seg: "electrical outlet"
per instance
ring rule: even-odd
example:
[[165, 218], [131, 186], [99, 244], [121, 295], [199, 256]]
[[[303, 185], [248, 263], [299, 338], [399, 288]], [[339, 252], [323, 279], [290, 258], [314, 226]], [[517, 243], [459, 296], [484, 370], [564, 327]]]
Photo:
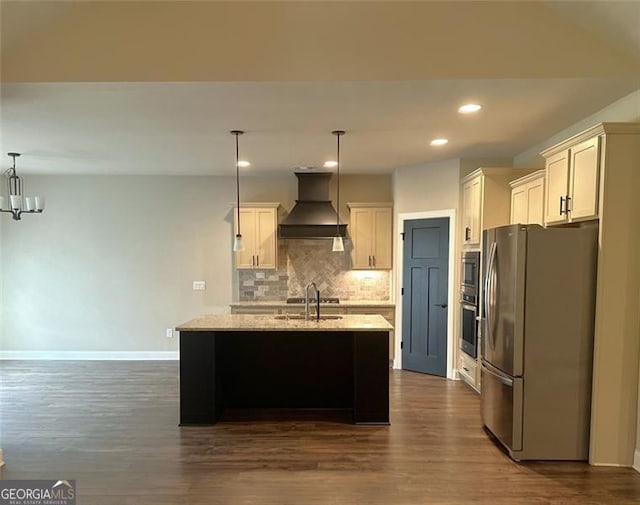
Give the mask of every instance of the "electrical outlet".
[[257, 280], [258, 279], [264, 279], [265, 277], [265, 273], [263, 272], [256, 272], [255, 276]]
[[206, 282], [204, 281], [193, 281], [193, 290], [206, 290]]
[[171, 328], [167, 328], [166, 331], [166, 337], [169, 338], [173, 338], [173, 329]]

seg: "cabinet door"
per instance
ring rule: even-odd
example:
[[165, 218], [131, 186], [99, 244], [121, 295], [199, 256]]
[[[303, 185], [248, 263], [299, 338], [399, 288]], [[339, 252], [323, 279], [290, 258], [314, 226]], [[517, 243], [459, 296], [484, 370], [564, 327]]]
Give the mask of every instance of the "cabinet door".
[[571, 199], [568, 204], [570, 221], [592, 219], [598, 216], [599, 147], [599, 137], [596, 137], [571, 148], [571, 173], [569, 193]]
[[470, 204], [469, 214], [471, 231], [470, 232], [470, 239], [466, 243], [473, 244], [479, 244], [481, 235], [481, 189], [482, 179], [479, 177], [471, 182]]
[[372, 268], [372, 262], [371, 258], [372, 254], [373, 232], [373, 216], [372, 209], [368, 208], [355, 208], [351, 210], [350, 219], [350, 230], [352, 242], [352, 268], [357, 269], [367, 269]]
[[541, 178], [526, 185], [527, 199], [527, 224], [535, 224], [544, 225], [544, 178]]
[[[395, 309], [391, 308], [349, 308], [347, 314], [377, 314], [382, 316], [393, 326], [395, 326]], [[389, 360], [392, 361], [395, 357], [395, 347], [394, 332], [392, 329], [389, 333]]]
[[277, 226], [276, 209], [270, 208], [259, 208], [255, 210], [256, 219], [255, 217], [256, 226], [255, 233], [256, 239], [255, 258], [255, 267], [262, 269], [277, 269], [277, 249], [276, 230]]
[[511, 207], [510, 224], [527, 224], [528, 220], [528, 204], [527, 197], [528, 199], [527, 185], [523, 185], [512, 189], [511, 200]]
[[478, 389], [479, 385], [477, 370], [477, 360], [463, 352], [462, 351], [460, 357], [459, 372], [467, 381]]
[[463, 189], [463, 209], [462, 213], [463, 235], [463, 242], [466, 244], [479, 244], [481, 233], [480, 227], [481, 217], [481, 177], [478, 177], [464, 184]]
[[546, 174], [545, 223], [548, 224], [562, 223], [567, 221], [566, 208], [566, 197], [568, 193], [569, 161], [569, 151], [564, 151], [549, 158], [546, 164]]
[[373, 231], [372, 254], [373, 260], [372, 264], [375, 269], [392, 269], [392, 208], [372, 208]]
[[[244, 250], [235, 253], [237, 269], [249, 269], [254, 268], [255, 260], [255, 243], [256, 215], [254, 209], [240, 209], [240, 230], [243, 238]], [[237, 233], [238, 226], [236, 213], [234, 220], [234, 233]]]
[[463, 186], [462, 219], [463, 235], [462, 239], [464, 243], [468, 243], [470, 239], [471, 223], [472, 191], [471, 182], [466, 182]]

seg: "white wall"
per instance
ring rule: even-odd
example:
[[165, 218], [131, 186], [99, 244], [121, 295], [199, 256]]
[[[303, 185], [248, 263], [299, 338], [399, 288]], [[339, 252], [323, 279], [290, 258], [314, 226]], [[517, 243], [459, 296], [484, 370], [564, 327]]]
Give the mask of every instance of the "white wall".
[[3, 257], [2, 253], [3, 247], [3, 232], [2, 234], [3, 224], [5, 219], [5, 215], [1, 213], [0, 218], [0, 349], [3, 349], [4, 334], [3, 313], [4, 315], [3, 292], [3, 274], [4, 270], [3, 263]]
[[460, 161], [460, 178], [462, 178], [481, 167], [489, 168], [492, 167], [513, 167], [513, 158], [462, 158]]
[[514, 166], [519, 167], [537, 167], [544, 168], [544, 159], [539, 153], [547, 148], [552, 146], [597, 124], [603, 122], [640, 122], [640, 89], [620, 99], [597, 112], [558, 132], [543, 142], [532, 147], [514, 157]]
[[[0, 234], [4, 286], [3, 323], [4, 337], [0, 350], [8, 351], [177, 351], [177, 340], [164, 337], [166, 329], [203, 313], [227, 312], [238, 279], [233, 268], [231, 247], [232, 227], [231, 204], [235, 198], [234, 177], [125, 176], [32, 176], [24, 179], [31, 192], [45, 195], [48, 207], [42, 215], [26, 216], [19, 223], [5, 218]], [[279, 201], [285, 209], [290, 209], [297, 194], [297, 182], [293, 175], [241, 178], [241, 201]], [[369, 178], [346, 176], [341, 200], [391, 200], [391, 176]], [[192, 280], [206, 280], [208, 289], [203, 292], [192, 290]]]
[[[398, 237], [402, 230], [396, 229], [399, 224], [399, 214], [408, 214], [436, 212], [454, 210], [451, 219], [450, 239], [452, 259], [459, 256], [457, 213], [459, 206], [460, 159], [453, 159], [423, 165], [394, 170], [393, 178], [394, 224], [394, 263], [396, 267], [394, 278], [397, 285], [401, 282], [402, 268], [402, 247]], [[449, 320], [448, 343], [448, 376], [453, 377], [458, 352], [454, 337], [457, 333], [457, 308], [453, 301], [452, 296], [458, 281], [456, 263], [450, 261], [449, 285], [449, 305], [451, 309]], [[395, 295], [396, 307], [395, 356], [394, 367], [400, 368], [401, 354], [399, 343], [402, 339], [402, 313], [401, 300], [396, 289]]]
[[423, 165], [396, 170], [393, 175], [393, 190], [394, 212], [396, 216], [400, 213], [452, 209], [458, 207], [459, 182], [459, 171], [460, 163], [458, 159], [453, 159]]
[[[222, 312], [231, 296], [231, 268], [229, 211], [234, 192], [232, 178], [214, 180], [205, 178], [115, 176], [95, 177], [29, 177], [26, 182], [31, 191], [46, 195], [48, 207], [42, 215], [24, 217], [22, 221], [4, 223], [3, 246], [5, 289], [3, 350], [128, 351], [177, 349], [177, 341], [165, 338], [165, 329], [202, 312]], [[191, 280], [208, 280], [207, 292], [191, 291]]]

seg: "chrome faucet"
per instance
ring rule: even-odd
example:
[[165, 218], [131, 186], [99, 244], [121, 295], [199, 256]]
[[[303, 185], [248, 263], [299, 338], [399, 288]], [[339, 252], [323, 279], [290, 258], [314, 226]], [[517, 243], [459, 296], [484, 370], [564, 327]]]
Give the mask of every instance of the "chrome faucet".
[[320, 293], [315, 283], [310, 281], [305, 288], [305, 319], [308, 320], [310, 319], [309, 294], [309, 289], [311, 286], [314, 290], [316, 298], [316, 319], [319, 320], [320, 316]]

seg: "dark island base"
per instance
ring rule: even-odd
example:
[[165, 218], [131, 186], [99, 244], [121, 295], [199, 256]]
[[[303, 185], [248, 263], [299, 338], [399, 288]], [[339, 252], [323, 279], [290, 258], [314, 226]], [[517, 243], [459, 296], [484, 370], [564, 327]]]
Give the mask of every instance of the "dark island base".
[[259, 417], [264, 415], [253, 409], [279, 409], [281, 415], [288, 409], [308, 409], [341, 412], [351, 410], [353, 422], [360, 424], [389, 424], [388, 347], [388, 332], [334, 332], [204, 331], [182, 331], [180, 337], [180, 425], [214, 424], [221, 419], [226, 408], [230, 413], [242, 411], [249, 416], [252, 411]]
[[303, 422], [307, 421], [322, 422], [328, 422], [342, 424], [353, 424], [353, 408], [341, 409], [289, 408], [255, 408], [247, 409], [225, 408], [218, 422], [221, 423], [245, 422], [249, 421], [254, 422], [275, 422], [288, 421]]

